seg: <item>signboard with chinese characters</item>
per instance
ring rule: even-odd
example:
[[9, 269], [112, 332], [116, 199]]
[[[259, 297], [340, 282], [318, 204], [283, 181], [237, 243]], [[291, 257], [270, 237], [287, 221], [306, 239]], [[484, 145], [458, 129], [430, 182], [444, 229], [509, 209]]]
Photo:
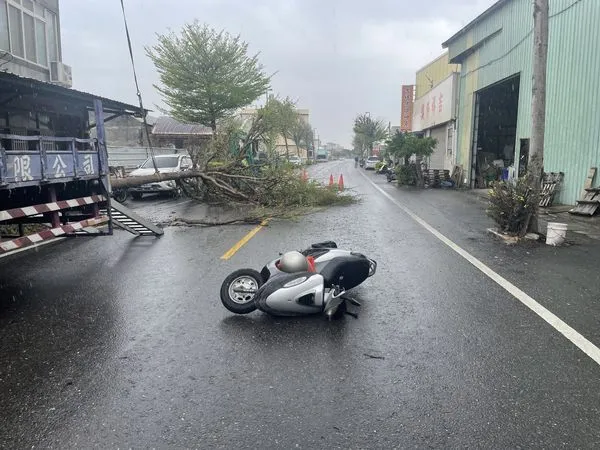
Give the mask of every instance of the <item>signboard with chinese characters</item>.
[[26, 183], [43, 180], [79, 178], [99, 177], [99, 161], [98, 154], [94, 151], [78, 151], [77, 156], [77, 168], [75, 168], [74, 154], [70, 151], [66, 152], [52, 151], [47, 152], [46, 159], [45, 170], [42, 161], [42, 154], [31, 152], [6, 151], [6, 176], [5, 181], [11, 183]]
[[400, 131], [404, 132], [408, 132], [412, 130], [413, 105], [414, 95], [414, 85], [403, 85], [402, 88], [401, 120], [400, 125]]
[[415, 100], [413, 112], [412, 131], [422, 131], [450, 121], [454, 118], [455, 96], [458, 78], [458, 74], [454, 73], [447, 78], [421, 97]]

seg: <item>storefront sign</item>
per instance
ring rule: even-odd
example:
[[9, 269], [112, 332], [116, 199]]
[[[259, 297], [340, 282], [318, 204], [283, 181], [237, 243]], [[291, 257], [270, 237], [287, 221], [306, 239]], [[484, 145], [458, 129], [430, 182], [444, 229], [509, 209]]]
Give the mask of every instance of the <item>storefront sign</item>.
[[402, 88], [401, 120], [400, 125], [400, 130], [403, 132], [408, 132], [412, 130], [413, 104], [414, 97], [414, 93], [415, 85], [403, 85]]
[[415, 101], [413, 112], [412, 131], [421, 131], [452, 120], [454, 114], [455, 100], [455, 91], [457, 84], [458, 74], [452, 74], [447, 78], [427, 93]]

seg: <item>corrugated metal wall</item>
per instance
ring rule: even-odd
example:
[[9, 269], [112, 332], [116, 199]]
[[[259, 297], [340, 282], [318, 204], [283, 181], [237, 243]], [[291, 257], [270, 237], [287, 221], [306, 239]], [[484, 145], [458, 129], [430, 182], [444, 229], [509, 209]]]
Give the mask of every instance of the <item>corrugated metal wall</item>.
[[[598, 74], [600, 70], [600, 53], [596, 48], [600, 40], [600, 0], [553, 0], [550, 4], [550, 33], [548, 63], [547, 114], [545, 152], [545, 171], [564, 171], [565, 182], [558, 201], [571, 205], [577, 200], [589, 167], [600, 165], [600, 112], [596, 111], [600, 100], [598, 89]], [[457, 163], [468, 169], [471, 164], [471, 151], [475, 92], [497, 82], [516, 74], [521, 74], [517, 134], [515, 145], [518, 153], [520, 139], [531, 137], [531, 105], [533, 42], [533, 8], [531, 0], [512, 0], [490, 16], [484, 19], [471, 30], [449, 45], [449, 54], [453, 56], [461, 53], [474, 44], [484, 42], [463, 61], [460, 80]]]
[[[550, 29], [547, 86], [547, 113], [545, 143], [545, 170], [550, 171], [563, 171], [565, 175], [565, 184], [559, 199], [564, 203], [571, 204], [578, 199], [590, 167], [600, 167], [600, 96], [599, 92], [600, 70], [600, 53], [598, 49], [600, 42], [600, 0], [582, 0], [578, 2], [571, 0], [552, 1], [551, 4], [550, 15], [560, 13], [550, 19]], [[573, 3], [573, 8], [563, 10]]]

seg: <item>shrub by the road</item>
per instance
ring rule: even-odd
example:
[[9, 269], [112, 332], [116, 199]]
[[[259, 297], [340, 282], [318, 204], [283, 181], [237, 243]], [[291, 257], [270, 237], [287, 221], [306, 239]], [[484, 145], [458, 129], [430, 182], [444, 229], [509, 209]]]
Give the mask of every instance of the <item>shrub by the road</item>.
[[396, 169], [396, 176], [398, 185], [416, 185], [417, 181], [416, 172], [416, 164], [409, 164], [407, 165], [399, 165]]
[[496, 222], [502, 232], [512, 235], [522, 235], [526, 230], [528, 223], [529, 216], [536, 203], [536, 198], [530, 187], [529, 180], [529, 176], [518, 178], [515, 182], [509, 182], [503, 181], [493, 183], [489, 193], [489, 205], [486, 213]]

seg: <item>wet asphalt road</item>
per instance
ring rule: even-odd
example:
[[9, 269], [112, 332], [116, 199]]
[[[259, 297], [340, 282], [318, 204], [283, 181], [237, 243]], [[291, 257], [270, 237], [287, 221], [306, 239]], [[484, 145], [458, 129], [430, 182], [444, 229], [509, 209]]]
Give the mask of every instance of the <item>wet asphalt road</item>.
[[[343, 173], [347, 185], [364, 198], [360, 204], [319, 213], [291, 222], [274, 222], [261, 231], [228, 262], [219, 257], [253, 227], [247, 226], [212, 228], [169, 227], [162, 238], [137, 238], [120, 231], [113, 237], [77, 238], [27, 254], [0, 261], [0, 446], [4, 448], [44, 447], [271, 448], [454, 448], [597, 447], [600, 442], [600, 368], [575, 346], [378, 193], [348, 160], [320, 165], [311, 170], [318, 180]], [[597, 258], [597, 244], [588, 243], [557, 250], [542, 246], [508, 248], [484, 235], [489, 224], [476, 200], [466, 201], [457, 193], [438, 191], [416, 192], [387, 186], [384, 180], [369, 173], [371, 179], [450, 238], [538, 300], [599, 346], [598, 281], [591, 266]], [[378, 261], [378, 274], [356, 290], [356, 295], [363, 303], [358, 320], [351, 317], [330, 323], [319, 317], [277, 319], [258, 313], [236, 317], [222, 307], [217, 295], [222, 279], [235, 268], [259, 267], [282, 251], [333, 238], [340, 246], [364, 252]], [[200, 208], [185, 200], [135, 203], [136, 209], [158, 221], [193, 213]]]

